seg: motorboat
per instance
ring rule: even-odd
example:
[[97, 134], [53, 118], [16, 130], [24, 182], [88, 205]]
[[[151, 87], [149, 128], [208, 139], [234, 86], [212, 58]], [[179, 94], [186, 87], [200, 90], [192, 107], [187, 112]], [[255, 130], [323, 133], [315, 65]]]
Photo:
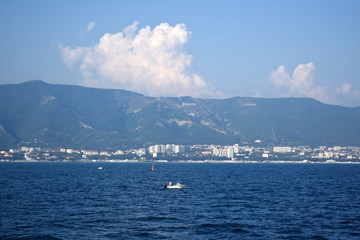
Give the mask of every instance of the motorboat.
[[164, 184], [164, 188], [176, 189], [185, 188], [185, 185], [183, 184], [177, 183], [173, 185], [172, 182], [169, 182], [169, 184]]

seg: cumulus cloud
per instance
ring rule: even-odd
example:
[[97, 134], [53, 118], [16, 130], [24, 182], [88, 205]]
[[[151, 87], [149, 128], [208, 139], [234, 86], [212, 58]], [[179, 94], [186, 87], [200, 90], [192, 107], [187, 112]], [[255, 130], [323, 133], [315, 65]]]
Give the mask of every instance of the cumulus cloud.
[[281, 65], [275, 70], [273, 70], [271, 74], [270, 79], [275, 86], [279, 87], [286, 86], [290, 86], [291, 81], [291, 77], [290, 76], [286, 71], [284, 66], [282, 65]]
[[343, 99], [347, 102], [352, 102], [354, 106], [359, 106], [358, 102], [360, 97], [360, 90], [356, 89], [353, 89], [353, 88], [352, 84], [348, 83], [344, 83], [339, 87], [337, 87], [335, 92], [339, 98]]
[[329, 98], [326, 87], [315, 86], [314, 82], [315, 76], [315, 67], [314, 63], [310, 62], [306, 64], [299, 64], [295, 69], [291, 77], [282, 64], [275, 70], [273, 70], [269, 78], [275, 87], [280, 91], [283, 96], [308, 97], [314, 98], [323, 101], [329, 101]]
[[95, 27], [95, 23], [93, 20], [92, 22], [88, 23], [87, 27], [87, 31], [89, 32]]
[[301, 64], [296, 67], [293, 73], [293, 74], [290, 85], [292, 91], [295, 92], [306, 95], [309, 91], [314, 90], [313, 83], [314, 77], [315, 65], [311, 62], [307, 63], [309, 64]]
[[339, 94], [351, 94], [351, 84], [347, 83], [343, 83], [341, 86], [336, 89], [336, 93]]
[[193, 57], [185, 52], [185, 46], [188, 41], [191, 34], [183, 23], [171, 26], [167, 23], [162, 23], [152, 29], [148, 26], [138, 30], [138, 22], [134, 22], [133, 24], [123, 29], [123, 31], [114, 34], [108, 33], [101, 37], [97, 45], [90, 47], [79, 47], [73, 48], [66, 46], [60, 46], [64, 61], [69, 66], [73, 66], [75, 62], [78, 64], [79, 69], [83, 76], [82, 84], [88, 86], [108, 88], [121, 88], [136, 91], [147, 95], [156, 96], [181, 96], [188, 95], [198, 97], [211, 96], [213, 93], [211, 85], [203, 79], [203, 77], [193, 71], [191, 67]]
[[74, 67], [75, 63], [77, 63], [81, 57], [82, 58], [85, 54], [87, 49], [79, 47], [73, 49], [69, 47], [65, 47], [61, 45], [59, 45], [59, 49], [60, 48], [62, 52], [62, 56], [65, 63], [69, 68]]

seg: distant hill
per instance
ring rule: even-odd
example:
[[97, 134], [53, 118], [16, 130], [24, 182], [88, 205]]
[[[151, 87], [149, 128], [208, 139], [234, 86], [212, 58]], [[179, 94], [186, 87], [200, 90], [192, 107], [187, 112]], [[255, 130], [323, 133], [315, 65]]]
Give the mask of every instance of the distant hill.
[[360, 145], [360, 107], [352, 108], [325, 104], [309, 98], [284, 98], [272, 99], [235, 97], [223, 100], [213, 99], [202, 99], [189, 97], [165, 98], [148, 97], [134, 92], [119, 90], [88, 88], [77, 86], [48, 84], [37, 80], [20, 84], [0, 85], [0, 149], [24, 145], [75, 148], [108, 149], [114, 149], [126, 146], [142, 146], [159, 143], [190, 144], [251, 144], [259, 138], [264, 144], [329, 145]]

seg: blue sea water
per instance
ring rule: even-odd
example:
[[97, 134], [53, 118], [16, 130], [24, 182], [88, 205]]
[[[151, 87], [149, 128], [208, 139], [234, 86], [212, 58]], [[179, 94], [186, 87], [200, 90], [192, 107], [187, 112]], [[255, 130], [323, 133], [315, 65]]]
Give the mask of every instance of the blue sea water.
[[[154, 173], [149, 163], [0, 163], [0, 239], [360, 239], [360, 165], [324, 164], [204, 164], [182, 163], [156, 163]], [[166, 189], [162, 186], [170, 181], [187, 184], [185, 189]]]

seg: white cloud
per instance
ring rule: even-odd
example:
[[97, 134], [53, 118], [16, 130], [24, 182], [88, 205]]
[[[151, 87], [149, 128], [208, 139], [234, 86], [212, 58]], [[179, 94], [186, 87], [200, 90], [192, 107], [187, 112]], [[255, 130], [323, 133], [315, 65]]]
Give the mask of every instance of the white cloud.
[[125, 34], [125, 37], [132, 38], [133, 38], [136, 32], [138, 24], [140, 23], [136, 21], [135, 20], [132, 25], [128, 26], [123, 29], [123, 33]]
[[87, 86], [117, 88], [122, 88], [139, 92], [147, 95], [158, 96], [181, 96], [188, 95], [197, 97], [212, 96], [214, 92], [210, 84], [205, 81], [200, 75], [191, 71], [191, 66], [193, 57], [185, 52], [184, 48], [191, 34], [183, 23], [171, 26], [167, 23], [162, 23], [152, 29], [148, 26], [137, 31], [138, 22], [134, 22], [133, 24], [127, 27], [121, 32], [115, 34], [107, 33], [100, 39], [98, 44], [92, 47], [81, 47], [73, 48], [60, 46], [64, 61], [69, 66], [73, 65], [76, 60], [79, 64], [79, 69], [83, 76], [83, 84]]
[[76, 47], [78, 48], [73, 49], [69, 47], [63, 47], [60, 43], [59, 48], [60, 48], [62, 52], [62, 56], [65, 63], [69, 68], [73, 67], [85, 54], [87, 50], [86, 48]]
[[313, 83], [314, 77], [315, 65], [311, 62], [307, 63], [309, 64], [301, 64], [296, 67], [293, 73], [290, 86], [293, 92], [306, 95], [309, 91], [314, 90]]
[[357, 102], [358, 103], [360, 95], [360, 90], [352, 90], [353, 86], [349, 83], [344, 83], [339, 87], [335, 88], [331, 88], [324, 86], [317, 86], [315, 83], [315, 67], [314, 63], [310, 62], [306, 64], [299, 64], [294, 70], [292, 75], [289, 75], [283, 65], [281, 65], [275, 70], [273, 70], [269, 77], [270, 80], [275, 88], [278, 96], [285, 97], [310, 97], [329, 104], [336, 104], [345, 105], [358, 106]]
[[251, 93], [253, 93], [251, 95], [252, 97], [261, 98], [263, 97], [259, 90], [257, 89], [251, 89]]
[[341, 86], [336, 89], [336, 93], [339, 94], [351, 94], [351, 84], [347, 83], [343, 83]]
[[278, 87], [283, 86], [289, 86], [291, 82], [291, 79], [289, 75], [286, 71], [284, 66], [282, 65], [280, 65], [277, 69], [272, 71], [270, 78], [274, 85]]
[[360, 90], [356, 89], [353, 89], [353, 88], [352, 84], [348, 83], [343, 83], [340, 87], [336, 88], [336, 90], [335, 92], [338, 98], [343, 99], [344, 102], [352, 103], [349, 105], [354, 106], [359, 106]]
[[287, 72], [285, 68], [282, 64], [275, 70], [271, 74], [269, 78], [273, 84], [277, 89], [281, 91], [282, 96], [307, 97], [314, 98], [321, 101], [326, 101], [326, 102], [330, 100], [326, 87], [316, 86], [314, 85], [315, 73], [315, 67], [314, 63], [310, 62], [306, 64], [299, 64], [295, 69], [291, 77]]
[[95, 26], [95, 22], [93, 21], [89, 23], [88, 22], [87, 28], [87, 32], [90, 32]]

